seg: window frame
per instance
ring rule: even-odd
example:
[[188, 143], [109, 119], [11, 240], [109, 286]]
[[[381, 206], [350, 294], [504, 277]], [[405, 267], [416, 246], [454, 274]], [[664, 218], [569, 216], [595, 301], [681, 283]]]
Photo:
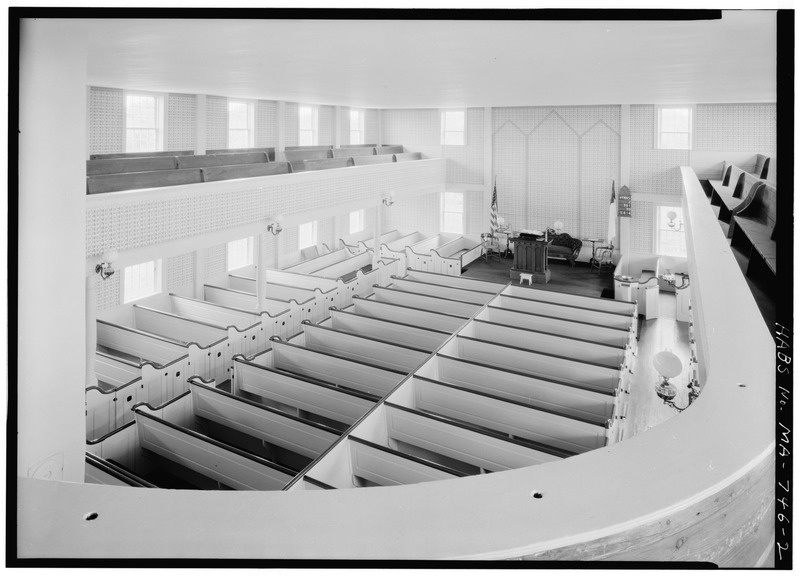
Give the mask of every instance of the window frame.
[[[440, 110], [440, 144], [443, 146], [465, 146], [467, 141], [467, 110], [463, 108], [459, 108], [457, 109], [444, 109]], [[463, 118], [463, 129], [459, 130], [447, 129], [447, 115], [452, 113], [461, 113]], [[447, 134], [460, 134], [460, 143], [447, 143]]]
[[[696, 114], [696, 105], [692, 104], [658, 104], [655, 109], [654, 136], [654, 148], [658, 150], [694, 150], [694, 121]], [[688, 110], [689, 115], [688, 120], [688, 132], [680, 131], [674, 131], [666, 132], [662, 130], [662, 111], [672, 109], [683, 109]], [[662, 144], [661, 137], [662, 134], [688, 134], [688, 144], [686, 148], [682, 147], [667, 146]]]
[[[166, 94], [162, 93], [134, 90], [123, 90], [123, 112], [122, 116], [123, 128], [123, 152], [127, 153], [154, 152], [161, 152], [165, 150], [166, 112]], [[129, 121], [128, 117], [129, 105], [128, 98], [137, 96], [153, 98], [155, 101], [155, 126], [151, 129], [155, 131], [155, 150], [134, 150], [129, 146], [128, 137], [128, 131], [142, 128], [129, 128]]]
[[[157, 257], [157, 259], [145, 261], [122, 268], [122, 276], [120, 284], [120, 289], [122, 293], [122, 300], [123, 304], [127, 304], [141, 300], [145, 298], [159, 294], [164, 292], [164, 285], [165, 275], [163, 272], [163, 259]], [[134, 267], [140, 267], [151, 263], [155, 264], [154, 271], [153, 291], [147, 293], [137, 294], [129, 298], [127, 295], [128, 281], [129, 275]]]
[[[654, 223], [653, 246], [653, 253], [659, 256], [687, 258], [688, 255], [686, 243], [686, 233], [685, 218], [683, 212], [682, 206], [673, 204], [667, 204], [662, 203], [654, 205]], [[662, 250], [662, 244], [661, 235], [662, 231], [682, 234], [683, 242], [683, 254], [672, 253], [668, 253]], [[678, 218], [683, 224], [682, 230], [678, 231], [672, 230], [668, 228], [662, 228], [662, 211], [665, 218], [667, 213], [673, 210], [677, 212]]]
[[[364, 208], [349, 212], [349, 224], [348, 226], [349, 234], [354, 234], [363, 231], [365, 228], [365, 211]], [[355, 214], [359, 224], [358, 229], [354, 230], [353, 227], [353, 220]]]
[[[248, 236], [248, 237], [237, 239], [226, 243], [226, 267], [228, 272], [247, 266], [254, 264], [254, 236]], [[246, 253], [246, 263], [239, 266], [231, 267], [231, 251], [232, 245], [245, 241], [246, 243], [244, 249]]]
[[[440, 202], [440, 229], [442, 233], [465, 234], [465, 210], [464, 212], [465, 194], [461, 191], [445, 191], [441, 193]], [[461, 211], [456, 211], [448, 208], [447, 201], [447, 194], [456, 194], [461, 196]], [[446, 226], [446, 214], [458, 214], [460, 217], [459, 228], [458, 230], [450, 229]]]
[[[303, 250], [303, 249], [318, 245], [318, 223], [317, 219], [312, 221], [308, 222], [298, 225], [298, 233], [297, 238], [298, 250]], [[304, 234], [302, 230], [304, 226], [311, 226], [311, 230], [310, 233], [312, 241], [311, 243], [303, 245], [301, 243], [302, 238]]]
[[[298, 146], [317, 146], [319, 137], [319, 107], [314, 105], [300, 104], [298, 106]], [[312, 128], [304, 128], [302, 122], [303, 116], [302, 112], [306, 109], [311, 111], [311, 118]], [[303, 134], [310, 131], [312, 143], [303, 143]]]
[[[253, 148], [255, 145], [255, 104], [252, 100], [233, 98], [227, 99], [228, 109], [228, 119], [227, 142], [228, 148]], [[231, 112], [230, 108], [231, 104], [242, 104], [246, 106], [247, 114], [247, 128], [231, 128]], [[247, 135], [247, 146], [232, 145], [231, 140], [231, 130], [240, 131], [246, 131]]]
[[[365, 122], [365, 113], [363, 109], [355, 109], [351, 108], [348, 113], [349, 121], [349, 144], [359, 144], [363, 145], [365, 142], [364, 126]], [[357, 126], [355, 130], [353, 127], [353, 115], [354, 113], [358, 115], [357, 120]], [[353, 136], [354, 131], [358, 133], [357, 141], [354, 141]]]

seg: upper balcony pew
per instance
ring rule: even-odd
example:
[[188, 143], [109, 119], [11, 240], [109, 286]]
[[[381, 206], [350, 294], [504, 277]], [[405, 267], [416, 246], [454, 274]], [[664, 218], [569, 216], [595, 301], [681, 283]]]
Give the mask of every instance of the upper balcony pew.
[[332, 152], [330, 147], [291, 149], [288, 147], [283, 152], [284, 159], [292, 165], [293, 172], [297, 172], [305, 170], [304, 160], [326, 159], [332, 158]]
[[423, 155], [419, 152], [412, 152], [410, 153], [397, 153], [393, 155], [395, 162], [410, 161], [415, 160], [421, 160]]
[[[86, 165], [86, 172], [87, 176], [94, 176], [108, 174], [115, 174], [135, 172], [145, 172], [165, 170], [174, 170], [179, 167], [177, 157], [175, 156], [150, 156], [148, 157], [131, 157], [108, 159], [87, 160]], [[194, 158], [194, 156], [185, 156], [184, 158]], [[197, 166], [180, 166], [192, 168]]]
[[[323, 170], [350, 167], [355, 166], [352, 157], [340, 157], [338, 158], [304, 159], [303, 162], [303, 171]], [[296, 166], [293, 162], [292, 167]]]
[[390, 163], [395, 162], [393, 155], [389, 154], [382, 154], [384, 155], [362, 156], [356, 156], [352, 157], [353, 165], [355, 166], [370, 165], [375, 164]]
[[204, 181], [202, 169], [174, 169], [172, 170], [163, 170], [140, 172], [105, 174], [87, 177], [87, 194], [93, 194], [183, 185], [200, 183]]
[[266, 162], [262, 163], [226, 165], [206, 167], [201, 169], [204, 182], [208, 182], [276, 175], [283, 174], [289, 174], [293, 172], [293, 167], [287, 162]]
[[222, 154], [210, 154], [194, 156], [189, 156], [177, 157], [178, 168], [203, 168], [233, 165], [256, 164], [268, 163], [269, 159], [267, 153], [263, 152], [249, 151], [251, 152], [242, 152]]
[[404, 147], [401, 145], [385, 145], [381, 146], [376, 146], [376, 155], [387, 155], [404, 154]]
[[274, 162], [276, 160], [275, 151], [275, 147], [259, 147], [255, 148], [215, 149], [206, 150], [206, 155], [230, 154], [260, 152], [266, 153], [270, 162]]
[[357, 157], [372, 156], [376, 155], [375, 151], [375, 147], [363, 146], [349, 146], [345, 147], [332, 149], [332, 158], [352, 158]]
[[731, 247], [743, 249], [748, 257], [747, 275], [751, 275], [757, 272], [762, 263], [767, 267], [773, 277], [777, 272], [777, 250], [776, 231], [777, 203], [776, 188], [767, 183], [763, 183], [734, 213], [728, 236], [731, 240]]
[[169, 151], [135, 152], [119, 153], [97, 154], [90, 154], [90, 160], [119, 159], [166, 156], [174, 157], [175, 156], [185, 156], [194, 154], [194, 150], [185, 150], [181, 151]]

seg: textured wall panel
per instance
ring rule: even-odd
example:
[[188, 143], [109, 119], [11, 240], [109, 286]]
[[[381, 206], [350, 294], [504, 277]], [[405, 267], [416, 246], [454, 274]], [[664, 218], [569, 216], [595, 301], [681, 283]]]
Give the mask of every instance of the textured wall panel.
[[484, 232], [488, 232], [490, 228], [489, 221], [489, 214], [488, 209], [484, 209], [484, 205], [488, 207], [489, 203], [484, 204], [484, 195], [483, 190], [469, 190], [464, 193], [465, 219], [465, 225], [464, 230], [465, 234], [473, 234], [478, 235]]
[[[352, 144], [350, 141], [350, 120], [349, 115], [351, 108], [343, 105], [340, 109], [340, 118], [339, 141], [340, 145], [345, 145]], [[364, 140], [365, 143], [370, 143], [370, 141]], [[366, 118], [365, 123], [366, 125]]]
[[284, 146], [297, 146], [299, 138], [299, 128], [298, 107], [298, 103], [291, 103], [287, 102], [284, 107]]
[[479, 108], [467, 109], [466, 115], [465, 146], [442, 146], [442, 156], [448, 160], [447, 182], [451, 183], [483, 184], [484, 134], [483, 124], [484, 118], [484, 110]]
[[680, 166], [689, 165], [690, 152], [686, 150], [658, 150], [654, 148], [655, 126], [655, 107], [651, 105], [635, 105], [630, 107], [630, 180], [629, 187], [632, 193], [667, 194], [680, 195], [681, 188]]
[[191, 94], [175, 94], [171, 93], [167, 95], [166, 126], [166, 150], [195, 150], [196, 123], [196, 96]]
[[226, 97], [211, 96], [207, 96], [206, 103], [206, 149], [222, 149], [228, 147], [228, 105]]
[[[336, 204], [355, 203], [374, 199], [380, 190], [414, 190], [444, 183], [444, 162], [407, 163], [402, 170], [390, 169], [384, 171], [353, 174], [345, 170], [333, 170], [310, 181], [304, 178], [280, 178], [274, 183], [256, 186], [246, 180], [233, 185], [229, 190], [203, 194], [203, 184], [195, 185], [190, 194], [121, 203], [108, 198], [109, 204], [102, 204], [105, 198], [92, 199], [101, 204], [87, 209], [87, 256], [96, 255], [111, 247], [121, 251], [189, 237], [201, 231], [207, 233], [255, 223], [275, 214], [287, 215], [315, 210], [329, 209]], [[431, 218], [438, 219], [438, 203]], [[286, 239], [288, 230], [282, 234], [282, 240]]]
[[123, 132], [124, 118], [123, 91], [119, 89], [90, 87], [88, 99], [88, 126], [89, 154], [101, 154], [120, 153], [124, 151], [124, 136]]
[[498, 214], [506, 219], [507, 223], [516, 231], [529, 228], [528, 217], [528, 170], [527, 137], [514, 122], [508, 121], [495, 131], [493, 137], [494, 159], [493, 171], [496, 178], [498, 205]]
[[379, 116], [378, 110], [374, 109], [367, 109], [365, 112], [365, 120], [364, 124], [365, 134], [365, 142], [370, 143], [382, 144], [380, 135]]
[[256, 100], [255, 105], [255, 147], [273, 147], [277, 146], [277, 103], [273, 101]]
[[335, 142], [336, 123], [335, 106], [319, 106], [318, 119], [318, 145], [333, 145]]
[[96, 308], [98, 311], [112, 308], [122, 304], [121, 283], [122, 273], [120, 269], [116, 274], [103, 281], [97, 277], [96, 290]]
[[777, 150], [776, 137], [777, 121], [775, 104], [699, 104], [696, 108], [695, 135], [695, 149], [700, 150], [715, 150], [736, 151], [771, 154]]
[[608, 207], [610, 202], [612, 182], [615, 182], [615, 190], [619, 190], [620, 142], [619, 134], [610, 129], [605, 122], [599, 121], [582, 136], [581, 167], [580, 227], [582, 238], [601, 238], [607, 236]]
[[227, 270], [226, 264], [227, 256], [227, 244], [222, 244], [208, 248], [205, 250], [203, 271], [206, 278], [225, 274]]
[[411, 109], [409, 110], [384, 110], [383, 115], [383, 138], [386, 143], [400, 145], [413, 149], [416, 146], [440, 146], [440, 112], [435, 109]]
[[634, 253], [651, 253], [654, 249], [654, 203], [647, 201], [637, 201], [634, 195], [631, 208], [631, 248]]
[[399, 200], [389, 209], [385, 210], [384, 227], [386, 231], [396, 229], [406, 233], [417, 231], [432, 234], [437, 233], [440, 229], [440, 193], [433, 193], [416, 197], [407, 201]]
[[194, 264], [194, 252], [168, 258], [164, 264], [166, 276], [166, 287], [167, 291], [177, 290], [182, 287], [193, 284], [195, 275]]

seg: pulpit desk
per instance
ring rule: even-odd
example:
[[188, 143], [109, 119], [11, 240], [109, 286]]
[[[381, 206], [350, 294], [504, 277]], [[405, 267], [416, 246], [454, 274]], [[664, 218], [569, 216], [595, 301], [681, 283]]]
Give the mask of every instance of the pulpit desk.
[[508, 241], [514, 244], [513, 264], [510, 273], [510, 278], [515, 281], [519, 281], [520, 273], [532, 273], [533, 282], [543, 284], [548, 282], [550, 278], [550, 270], [548, 266], [548, 247], [550, 242], [545, 240], [544, 237], [535, 236], [537, 237], [518, 237], [510, 238]]

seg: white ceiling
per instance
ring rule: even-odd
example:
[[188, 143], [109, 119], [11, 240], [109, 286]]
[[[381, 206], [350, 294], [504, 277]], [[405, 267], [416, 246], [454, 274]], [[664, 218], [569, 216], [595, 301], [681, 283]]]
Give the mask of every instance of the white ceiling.
[[686, 102], [775, 102], [776, 18], [774, 10], [724, 11], [722, 20], [676, 21], [540, 21], [399, 20], [159, 20], [147, 19], [84, 21], [89, 44], [88, 81], [89, 85], [378, 108], [555, 105]]

